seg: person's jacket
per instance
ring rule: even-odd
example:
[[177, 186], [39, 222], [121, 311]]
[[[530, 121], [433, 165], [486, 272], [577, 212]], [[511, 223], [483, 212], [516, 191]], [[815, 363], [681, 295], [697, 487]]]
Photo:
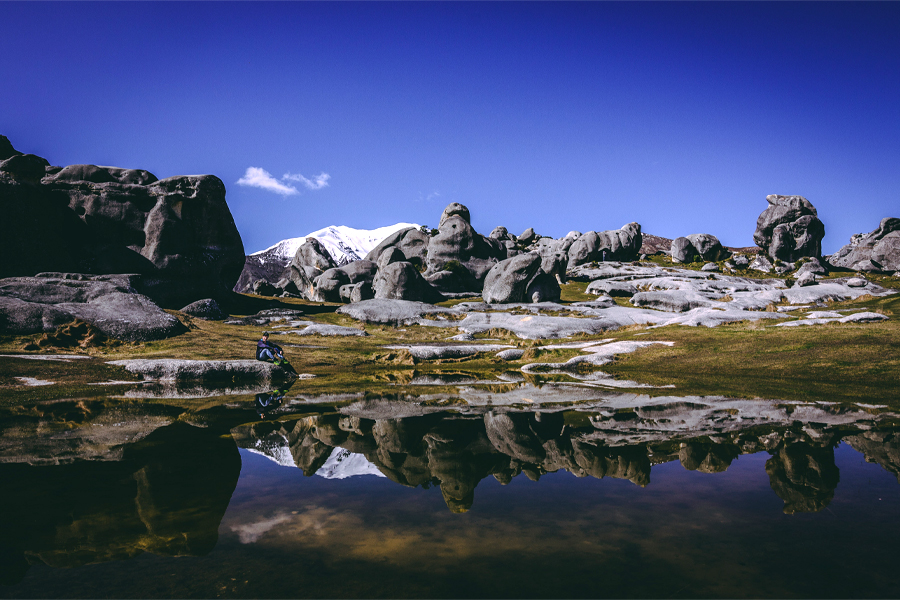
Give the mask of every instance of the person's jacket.
[[269, 349], [274, 354], [276, 350], [281, 352], [281, 348], [277, 345], [267, 341], [260, 339], [258, 342], [256, 352], [256, 360], [262, 360], [261, 355], [262, 350]]

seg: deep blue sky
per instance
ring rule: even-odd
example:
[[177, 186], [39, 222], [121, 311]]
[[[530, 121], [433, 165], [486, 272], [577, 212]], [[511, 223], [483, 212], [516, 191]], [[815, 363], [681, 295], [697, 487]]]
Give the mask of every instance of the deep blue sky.
[[[331, 224], [372, 229], [404, 220], [436, 226], [443, 207], [454, 200], [470, 207], [474, 227], [485, 235], [498, 224], [517, 234], [530, 226], [545, 235], [615, 228], [634, 220], [647, 232], [670, 237], [702, 232], [716, 234], [726, 245], [748, 246], [767, 194], [800, 194], [811, 200], [827, 228], [823, 251], [834, 252], [854, 233], [873, 230], [882, 217], [900, 215], [900, 3], [647, 3], [293, 3], [113, 3], [1, 3], [0, 8], [0, 130], [18, 150], [44, 156], [53, 164], [89, 163], [148, 169], [159, 177], [210, 172], [226, 182], [227, 198], [248, 253]], [[253, 166], [298, 191], [289, 196], [237, 183]], [[310, 184], [282, 178], [287, 173], [304, 176]]]

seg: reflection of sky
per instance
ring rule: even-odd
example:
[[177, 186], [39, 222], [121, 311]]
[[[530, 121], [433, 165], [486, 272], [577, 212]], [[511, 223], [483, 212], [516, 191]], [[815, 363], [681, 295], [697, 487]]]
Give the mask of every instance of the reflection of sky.
[[[765, 470], [766, 453], [739, 456], [725, 473], [709, 474], [686, 471], [677, 461], [653, 467], [650, 485], [642, 489], [625, 480], [578, 478], [564, 472], [546, 475], [535, 483], [520, 475], [504, 487], [489, 476], [478, 485], [472, 510], [463, 515], [449, 512], [438, 489], [409, 489], [383, 479], [355, 478], [339, 481], [303, 477], [301, 470], [281, 469], [259, 457], [242, 452], [245, 467], [222, 526], [220, 546], [237, 541], [245, 553], [275, 553], [286, 567], [298, 560], [321, 560], [330, 572], [380, 572], [385, 579], [376, 588], [389, 595], [435, 595], [433, 585], [449, 586], [447, 595], [524, 595], [553, 596], [590, 595], [637, 596], [841, 595], [840, 590], [888, 590], [892, 584], [886, 576], [898, 520], [897, 502], [900, 490], [895, 479], [878, 466], [865, 463], [861, 455], [843, 444], [835, 454], [842, 477], [830, 506], [816, 514], [783, 515], [783, 501], [771, 490]], [[852, 556], [832, 552], [836, 544], [854, 544]], [[826, 584], [836, 570], [842, 571], [844, 588]], [[340, 585], [353, 590], [354, 575], [345, 574]], [[325, 586], [309, 595], [341, 595]], [[392, 572], [404, 573], [404, 581], [392, 580]], [[433, 583], [411, 582], [425, 576]]]

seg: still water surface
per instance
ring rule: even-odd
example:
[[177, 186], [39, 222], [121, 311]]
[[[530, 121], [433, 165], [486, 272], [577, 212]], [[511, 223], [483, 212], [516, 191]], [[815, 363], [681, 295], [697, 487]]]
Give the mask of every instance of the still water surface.
[[[53, 459], [62, 438], [71, 454], [72, 439], [56, 432], [28, 464], [9, 460], [0, 466], [4, 483], [1, 597], [899, 597], [897, 544], [900, 522], [896, 428], [810, 428], [802, 423], [690, 440], [660, 440], [609, 447], [583, 426], [583, 415], [488, 414], [477, 418], [437, 413], [384, 421], [328, 415], [312, 415], [220, 429], [174, 421], [129, 444], [111, 444], [88, 460]], [[110, 422], [129, 427], [120, 416]]]

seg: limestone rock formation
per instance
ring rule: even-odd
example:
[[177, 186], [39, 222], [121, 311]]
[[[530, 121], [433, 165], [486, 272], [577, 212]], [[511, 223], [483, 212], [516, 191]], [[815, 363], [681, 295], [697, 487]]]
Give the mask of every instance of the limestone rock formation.
[[568, 268], [596, 261], [632, 261], [638, 257], [642, 245], [641, 226], [637, 223], [633, 222], [627, 224], [620, 229], [600, 232], [590, 231], [577, 238], [568, 249]]
[[225, 320], [228, 316], [214, 299], [203, 299], [190, 304], [182, 308], [180, 312], [205, 320]]
[[225, 296], [237, 281], [244, 263], [243, 244], [225, 200], [225, 185], [212, 175], [170, 177], [161, 181], [147, 171], [90, 165], [52, 166], [40, 157], [17, 153], [4, 137], [0, 154], [10, 156], [0, 161], [0, 208], [5, 216], [0, 224], [0, 276], [31, 276], [44, 271], [98, 274], [135, 273], [145, 275], [143, 292], [158, 302], [173, 309], [198, 299]]
[[816, 209], [806, 198], [799, 196], [768, 195], [766, 199], [770, 206], [759, 216], [754, 234], [754, 241], [770, 258], [792, 263], [802, 257], [819, 257], [821, 253], [821, 242], [825, 233], [823, 223], [818, 219]]
[[723, 247], [718, 238], [710, 234], [693, 234], [677, 238], [672, 241], [670, 252], [673, 261], [684, 263], [691, 262], [697, 258], [707, 261], [714, 261], [724, 260], [730, 256], [730, 252]]
[[395, 248], [403, 254], [405, 261], [410, 262], [417, 266], [424, 265], [430, 236], [419, 228], [411, 227], [399, 231], [386, 238], [366, 256], [366, 260], [377, 262], [384, 251], [390, 248]]
[[374, 291], [374, 299], [392, 299], [434, 303], [444, 299], [440, 292], [426, 280], [412, 263], [403, 261], [391, 263], [378, 270], [372, 283], [372, 287]]
[[482, 296], [486, 303], [502, 303], [521, 302], [525, 301], [525, 293], [528, 286], [541, 269], [541, 257], [534, 253], [527, 253], [503, 261], [494, 266], [486, 276]]
[[828, 262], [833, 266], [862, 271], [888, 272], [893, 271], [900, 271], [900, 218], [884, 218], [880, 223], [878, 228], [867, 234], [857, 234], [852, 236], [850, 242], [828, 258]]
[[429, 239], [426, 260], [427, 269], [425, 278], [441, 291], [454, 292], [480, 291], [488, 271], [498, 262], [506, 258], [506, 248], [499, 240], [486, 237], [476, 232], [471, 226], [468, 208], [458, 203], [452, 203], [446, 207], [441, 217], [437, 235]]
[[136, 293], [133, 282], [141, 276], [116, 275], [94, 276], [67, 274], [48, 274], [38, 277], [14, 277], [0, 280], [0, 332], [17, 335], [54, 331], [59, 326], [76, 318], [91, 324], [111, 338], [128, 341], [146, 341], [167, 338], [184, 332], [185, 328], [176, 318], [164, 312], [146, 296]]

